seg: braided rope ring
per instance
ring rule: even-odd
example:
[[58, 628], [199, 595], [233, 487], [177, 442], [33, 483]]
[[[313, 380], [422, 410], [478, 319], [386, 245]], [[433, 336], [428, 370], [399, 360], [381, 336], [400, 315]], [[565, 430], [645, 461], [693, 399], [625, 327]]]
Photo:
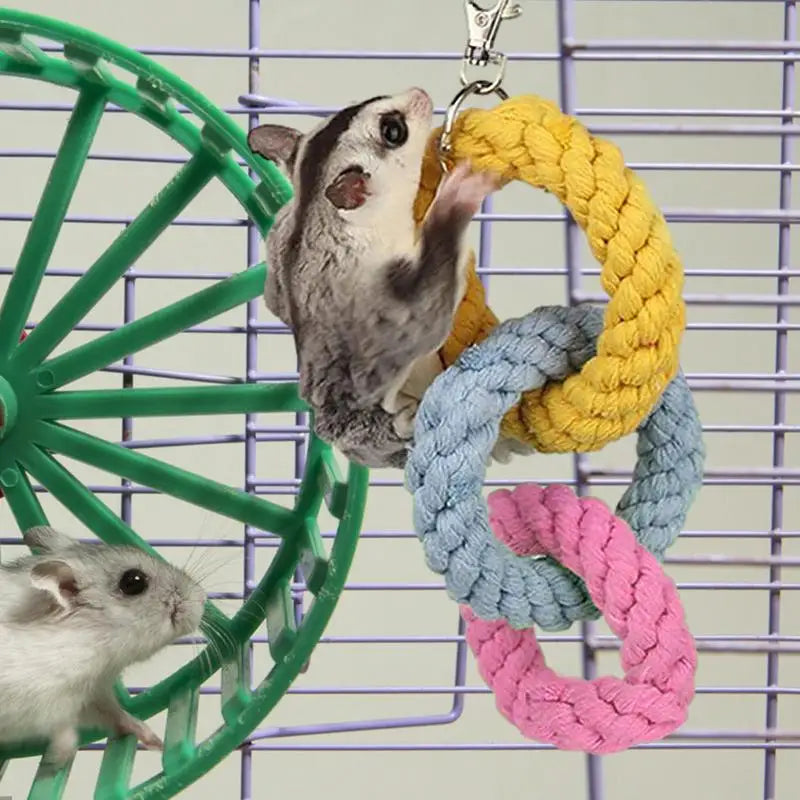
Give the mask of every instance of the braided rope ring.
[[495, 694], [498, 710], [526, 737], [555, 745], [558, 749], [607, 754], [664, 738], [684, 723], [693, 695], [697, 657], [693, 638], [687, 628], [677, 588], [652, 555], [636, 541], [630, 527], [596, 498], [579, 498], [566, 486], [541, 487], [531, 484], [492, 493], [488, 498], [492, 526], [499, 540], [520, 556], [545, 552], [584, 577], [593, 599], [602, 610], [611, 630], [623, 641], [620, 655], [626, 678], [608, 676], [587, 680], [559, 676], [547, 667], [533, 629], [513, 630], [506, 621], [482, 621], [465, 605], [460, 611], [467, 624], [466, 639], [477, 660], [480, 675]]
[[[679, 346], [685, 325], [685, 307], [682, 299], [683, 271], [665, 220], [637, 175], [625, 166], [621, 152], [614, 144], [591, 135], [576, 119], [562, 113], [556, 105], [532, 94], [506, 100], [492, 110], [468, 109], [456, 118], [452, 134], [451, 161], [469, 160], [476, 169], [496, 171], [504, 184], [517, 179], [554, 194], [586, 233], [589, 246], [602, 267], [601, 282], [610, 299], [605, 311], [605, 326], [597, 345], [597, 354], [577, 374], [524, 394], [521, 403], [507, 412], [502, 424], [502, 435], [528, 443], [541, 452], [583, 452], [596, 450], [636, 429], [679, 369]], [[457, 312], [450, 338], [439, 352], [448, 367], [465, 346], [481, 340], [498, 322], [488, 306], [474, 270], [475, 260], [473, 253], [467, 292]], [[420, 186], [414, 209], [415, 220], [420, 224], [432, 200], [442, 176], [437, 131], [432, 134], [423, 164]]]
[[[513, 628], [523, 629], [535, 624], [548, 631], [564, 630], [577, 620], [595, 619], [600, 615], [580, 578], [551, 558], [534, 559], [517, 556], [496, 540], [489, 526], [486, 505], [481, 494], [487, 458], [497, 438], [501, 419], [525, 389], [543, 387], [547, 381], [562, 379], [591, 359], [602, 324], [602, 310], [588, 306], [539, 308], [522, 319], [504, 321], [482, 344], [468, 348], [454, 365], [438, 376], [426, 391], [417, 412], [413, 444], [406, 467], [406, 486], [413, 496], [415, 530], [422, 543], [428, 568], [444, 576], [448, 595], [485, 620], [505, 619]], [[637, 462], [632, 483], [618, 504], [618, 513], [624, 514], [634, 527], [640, 542], [659, 558], [676, 537], [702, 480], [704, 454], [701, 425], [684, 376], [676, 375], [638, 431]]]

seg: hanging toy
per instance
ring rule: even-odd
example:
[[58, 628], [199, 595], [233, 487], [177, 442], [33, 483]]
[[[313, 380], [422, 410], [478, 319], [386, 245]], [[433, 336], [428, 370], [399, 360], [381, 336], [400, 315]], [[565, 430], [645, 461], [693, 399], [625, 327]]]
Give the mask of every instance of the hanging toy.
[[[500, 86], [506, 61], [491, 49], [508, 0], [487, 11], [466, 0], [470, 37], [461, 78], [464, 86], [449, 107], [442, 130], [430, 139], [414, 214], [421, 220], [443, 172], [464, 161], [501, 175], [503, 184], [518, 178], [555, 194], [585, 231], [610, 300], [604, 311], [589, 306], [539, 308], [522, 318], [500, 324], [487, 307], [472, 253], [469, 280], [451, 335], [439, 353], [449, 368], [430, 385], [417, 411], [413, 446], [406, 468], [406, 484], [414, 499], [414, 525], [430, 569], [444, 576], [448, 594], [460, 604], [468, 641], [501, 712], [526, 736], [567, 749], [602, 754], [663, 738], [684, 723], [694, 692], [696, 651], [675, 586], [658, 563], [678, 535], [702, 479], [705, 453], [700, 422], [687, 384], [679, 369], [678, 349], [685, 324], [681, 263], [670, 242], [666, 222], [614, 145], [591, 136], [578, 122], [534, 95], [510, 99]], [[481, 493], [488, 455], [504, 435], [545, 453], [593, 451], [637, 429], [637, 460], [632, 482], [617, 506], [617, 518], [598, 500], [577, 497], [567, 487], [526, 485], [490, 495], [491, 520]], [[560, 677], [548, 669], [531, 626], [553, 631], [567, 629], [574, 621], [596, 619], [602, 611], [622, 643], [623, 681], [609, 676], [590, 681]], [[466, 96], [494, 92], [504, 100], [494, 111], [469, 110], [455, 117]], [[494, 81], [466, 81], [466, 62], [500, 66]]]

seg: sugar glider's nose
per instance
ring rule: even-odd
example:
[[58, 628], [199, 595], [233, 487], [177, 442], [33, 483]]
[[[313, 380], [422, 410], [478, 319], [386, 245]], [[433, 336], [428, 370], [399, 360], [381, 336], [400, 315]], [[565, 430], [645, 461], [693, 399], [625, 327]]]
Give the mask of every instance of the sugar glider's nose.
[[418, 114], [421, 116], [426, 116], [432, 114], [433, 108], [433, 101], [429, 94], [424, 90], [418, 87], [412, 87], [407, 91], [409, 113]]

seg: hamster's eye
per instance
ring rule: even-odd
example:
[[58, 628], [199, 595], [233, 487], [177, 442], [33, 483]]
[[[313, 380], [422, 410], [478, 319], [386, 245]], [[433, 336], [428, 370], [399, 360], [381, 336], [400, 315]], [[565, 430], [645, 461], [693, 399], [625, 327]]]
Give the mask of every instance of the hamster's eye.
[[149, 583], [147, 575], [139, 569], [129, 569], [123, 573], [119, 581], [119, 589], [124, 595], [133, 596], [141, 594], [148, 588]]
[[385, 145], [391, 148], [396, 148], [401, 146], [408, 140], [408, 129], [404, 118], [400, 114], [394, 113], [383, 115], [380, 122], [380, 131], [381, 137]]

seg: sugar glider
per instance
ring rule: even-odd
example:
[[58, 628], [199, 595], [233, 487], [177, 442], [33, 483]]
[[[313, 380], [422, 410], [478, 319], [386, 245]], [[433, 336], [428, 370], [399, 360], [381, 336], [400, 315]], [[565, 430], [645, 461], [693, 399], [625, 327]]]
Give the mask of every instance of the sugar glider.
[[266, 240], [268, 273], [264, 295], [267, 308], [293, 331], [298, 357], [300, 394], [314, 411], [316, 434], [341, 450], [347, 457], [368, 467], [404, 467], [412, 435], [414, 418], [421, 395], [443, 368], [437, 352], [447, 337], [466, 284], [466, 229], [486, 196], [498, 187], [497, 177], [460, 162], [444, 179], [418, 232], [411, 213], [418, 188], [423, 157], [432, 128], [433, 101], [423, 89], [412, 88], [398, 95], [374, 97], [343, 109], [304, 134], [287, 126], [268, 124], [253, 128], [248, 137], [250, 150], [275, 163], [293, 183], [294, 197], [280, 209]]

